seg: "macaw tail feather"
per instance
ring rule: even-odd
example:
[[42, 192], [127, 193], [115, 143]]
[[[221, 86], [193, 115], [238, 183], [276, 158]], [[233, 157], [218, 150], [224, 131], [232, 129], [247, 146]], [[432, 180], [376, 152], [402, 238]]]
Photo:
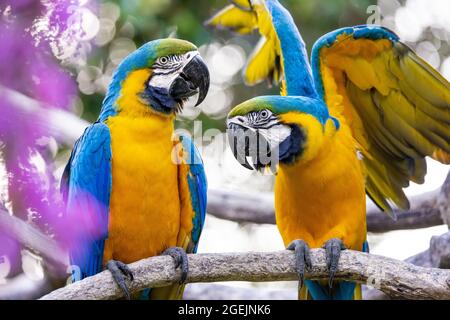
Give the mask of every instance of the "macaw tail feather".
[[177, 283], [170, 286], [152, 289], [151, 295], [150, 296], [151, 300], [181, 300], [184, 292], [185, 285], [181, 285]]
[[166, 287], [152, 288], [145, 289], [133, 296], [134, 299], [145, 300], [181, 300], [184, 292], [185, 285], [181, 285], [177, 283]]
[[331, 288], [328, 287], [328, 281], [305, 280], [305, 285], [299, 292], [299, 299], [302, 300], [353, 300], [351, 299], [357, 300], [361, 299], [361, 285], [353, 282], [341, 281], [333, 283], [333, 287]]
[[[299, 290], [298, 297], [299, 300], [362, 300], [362, 290], [361, 285], [353, 282], [343, 281], [335, 281], [332, 288], [329, 288], [327, 280], [305, 280], [305, 285]], [[369, 246], [367, 240], [363, 244], [361, 251], [367, 253], [369, 252]]]

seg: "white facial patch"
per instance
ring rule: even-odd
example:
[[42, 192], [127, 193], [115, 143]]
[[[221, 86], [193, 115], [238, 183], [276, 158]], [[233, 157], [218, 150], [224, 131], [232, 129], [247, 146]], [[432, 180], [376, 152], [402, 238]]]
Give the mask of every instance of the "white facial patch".
[[236, 124], [240, 126], [248, 129], [252, 131], [256, 131], [253, 127], [248, 124], [247, 121], [246, 117], [242, 116], [238, 116], [227, 120], [227, 126], [229, 126], [231, 124]]
[[284, 141], [291, 133], [291, 127], [280, 123], [276, 124], [278, 120], [274, 119], [269, 121], [270, 122], [266, 123], [272, 125], [267, 128], [262, 127], [254, 128], [249, 122], [249, 118], [245, 116], [238, 116], [228, 119], [227, 124], [228, 125], [233, 123], [250, 130], [254, 132], [256, 131], [264, 137], [270, 144], [272, 150], [278, 147], [282, 141]]
[[273, 126], [268, 129], [259, 128], [258, 131], [270, 144], [270, 146], [272, 150], [278, 147], [286, 138], [290, 136], [291, 132], [291, 127], [286, 125], [280, 124]]
[[177, 56], [167, 56], [158, 58], [154, 64], [152, 70], [153, 68], [152, 76], [148, 84], [153, 87], [164, 88], [169, 89], [173, 81], [182, 73], [183, 69], [195, 56], [199, 55], [199, 51], [193, 51]]

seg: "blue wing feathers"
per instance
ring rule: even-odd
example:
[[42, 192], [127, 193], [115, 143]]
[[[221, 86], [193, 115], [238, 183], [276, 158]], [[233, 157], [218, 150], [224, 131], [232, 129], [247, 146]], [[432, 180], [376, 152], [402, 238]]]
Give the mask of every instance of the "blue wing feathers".
[[305, 44], [298, 30], [290, 13], [277, 1], [267, 1], [266, 6], [272, 18], [273, 26], [279, 39], [283, 57], [283, 62], [285, 66], [284, 70], [287, 90], [288, 95], [294, 95], [312, 97], [317, 97], [317, 93], [315, 92], [311, 68], [308, 62], [308, 57]]
[[108, 234], [108, 226], [109, 204], [112, 183], [111, 166], [111, 145], [109, 129], [104, 123], [97, 122], [86, 129], [84, 133], [76, 143], [63, 175], [62, 184], [62, 190], [66, 203], [66, 216], [75, 226], [75, 234], [69, 250], [70, 254], [71, 264], [79, 268], [81, 278], [93, 275], [102, 270], [104, 242]]
[[181, 136], [180, 140], [182, 143], [184, 151], [187, 153], [187, 157], [189, 164], [188, 185], [193, 209], [195, 213], [193, 219], [193, 228], [191, 234], [191, 240], [193, 243], [192, 253], [196, 252], [201, 232], [203, 228], [206, 213], [207, 197], [207, 182], [203, 164], [200, 154], [191, 139], [186, 136]]

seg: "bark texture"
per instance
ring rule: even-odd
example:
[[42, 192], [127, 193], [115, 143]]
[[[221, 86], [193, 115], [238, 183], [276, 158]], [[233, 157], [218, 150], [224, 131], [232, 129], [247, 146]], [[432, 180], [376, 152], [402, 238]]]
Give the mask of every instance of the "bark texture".
[[[355, 281], [375, 287], [390, 296], [411, 299], [450, 299], [450, 270], [419, 267], [399, 260], [348, 250], [342, 252], [336, 279]], [[189, 255], [190, 271], [187, 282], [254, 281], [262, 282], [267, 281], [296, 280], [297, 276], [294, 261], [294, 255], [291, 251], [236, 253], [204, 254]], [[160, 256], [144, 259], [129, 265], [135, 276], [135, 280], [129, 283], [131, 292], [136, 292], [145, 288], [165, 286], [180, 280], [180, 272], [174, 268], [174, 264], [171, 258], [166, 256]], [[113, 299], [122, 298], [123, 294], [114, 282], [109, 272], [105, 271], [96, 275], [54, 291], [41, 299]], [[313, 268], [306, 275], [306, 279], [327, 279], [328, 273], [323, 249], [312, 249], [311, 253]]]

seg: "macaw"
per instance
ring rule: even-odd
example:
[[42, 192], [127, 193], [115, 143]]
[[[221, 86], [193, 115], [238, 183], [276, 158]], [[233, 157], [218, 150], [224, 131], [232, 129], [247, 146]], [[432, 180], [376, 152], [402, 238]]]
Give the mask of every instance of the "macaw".
[[[294, 250], [299, 277], [299, 299], [344, 299], [361, 298], [360, 285], [343, 281], [333, 282], [341, 250], [346, 248], [367, 252], [365, 193], [385, 212], [394, 217], [393, 208], [407, 209], [410, 205], [402, 189], [411, 182], [423, 183], [426, 172], [426, 155], [445, 164], [450, 164], [450, 99], [449, 82], [408, 47], [391, 31], [383, 27], [366, 25], [338, 29], [323, 36], [313, 46], [310, 65], [303, 40], [290, 14], [277, 0], [253, 1], [235, 1], [210, 19], [206, 24], [231, 29], [243, 34], [258, 29], [262, 37], [244, 70], [244, 78], [249, 86], [267, 79], [276, 83], [281, 80], [281, 96], [266, 96], [254, 98], [239, 105], [230, 112], [227, 119], [231, 147], [238, 161], [247, 168], [263, 170], [273, 169], [273, 163], [267, 160], [278, 160], [274, 191], [277, 225], [287, 249]], [[325, 247], [329, 278], [329, 282], [304, 280], [304, 273], [311, 265], [308, 248]]]
[[174, 119], [186, 100], [197, 97], [196, 106], [203, 101], [209, 88], [209, 72], [197, 49], [192, 43], [177, 39], [161, 39], [146, 43], [124, 59], [113, 74], [98, 120], [87, 128], [75, 144], [61, 181], [61, 187], [66, 206], [66, 213], [76, 231], [69, 249], [71, 264], [78, 269], [76, 280], [96, 274], [106, 266], [126, 297], [131, 298], [126, 279], [132, 280], [134, 276], [126, 264], [148, 257], [163, 254], [171, 255], [182, 272], [182, 281], [172, 286], [143, 291], [140, 296], [155, 299], [166, 299], [181, 298], [188, 270], [186, 252], [195, 254], [205, 218], [207, 183], [201, 158], [195, 146], [188, 136], [174, 136]]

